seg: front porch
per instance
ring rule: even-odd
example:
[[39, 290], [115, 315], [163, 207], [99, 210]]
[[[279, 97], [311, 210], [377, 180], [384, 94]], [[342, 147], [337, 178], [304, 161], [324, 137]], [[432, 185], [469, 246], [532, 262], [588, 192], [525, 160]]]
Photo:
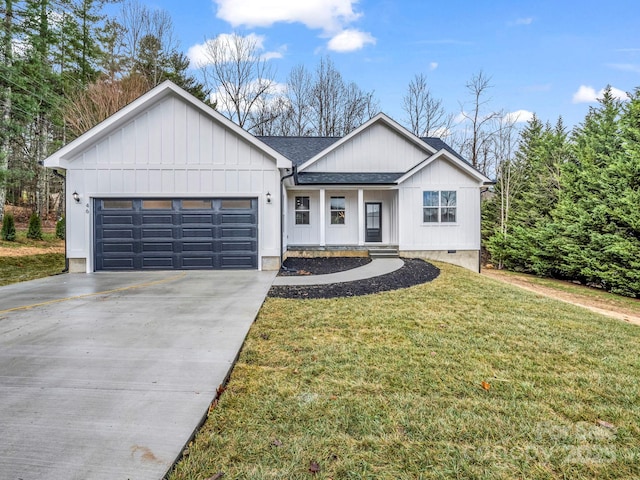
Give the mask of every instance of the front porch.
[[283, 216], [285, 237], [285, 251], [300, 251], [321, 252], [325, 255], [330, 252], [339, 252], [344, 255], [346, 251], [367, 252], [369, 248], [395, 246], [399, 244], [398, 225], [398, 190], [387, 187], [383, 188], [343, 187], [339, 190], [326, 188], [311, 189], [307, 187], [288, 190]]

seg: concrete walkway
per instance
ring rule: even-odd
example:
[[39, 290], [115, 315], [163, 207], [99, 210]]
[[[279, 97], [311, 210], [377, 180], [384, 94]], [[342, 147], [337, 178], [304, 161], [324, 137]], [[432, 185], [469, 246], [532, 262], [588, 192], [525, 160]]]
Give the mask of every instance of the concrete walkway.
[[61, 275], [0, 288], [0, 479], [157, 480], [163, 477], [203, 419], [218, 387], [226, 378], [275, 276], [275, 272], [239, 271], [144, 272]]
[[331, 274], [319, 275], [291, 276], [282, 276], [276, 277], [273, 283], [274, 286], [296, 286], [323, 285], [335, 283], [341, 283], [365, 279], [384, 275], [395, 271], [402, 267], [405, 263], [399, 258], [376, 258], [364, 266], [341, 272]]

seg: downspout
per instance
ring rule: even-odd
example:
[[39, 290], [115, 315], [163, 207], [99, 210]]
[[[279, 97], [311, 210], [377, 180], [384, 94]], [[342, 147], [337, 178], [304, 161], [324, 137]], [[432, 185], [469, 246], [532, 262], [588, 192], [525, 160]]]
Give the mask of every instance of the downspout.
[[297, 184], [297, 167], [293, 164], [291, 173], [282, 177], [280, 181], [280, 226], [280, 268], [283, 268], [283, 255], [284, 233], [283, 228], [284, 224], [283, 219], [284, 207], [283, 209], [284, 201], [283, 191], [284, 192], [283, 182], [288, 178], [294, 177], [294, 183]]
[[480, 230], [479, 234], [480, 240], [480, 246], [478, 264], [478, 273], [481, 273], [482, 257], [482, 194], [490, 190], [490, 185], [494, 185], [496, 183], [494, 182], [490, 183], [486, 183], [482, 186], [486, 186], [486, 188], [480, 188], [479, 191], [480, 198], [479, 199], [479, 206]]
[[65, 233], [64, 237], [65, 255], [65, 269], [60, 273], [67, 273], [69, 270], [69, 261], [67, 253], [67, 235], [66, 222], [67, 218], [66, 199], [66, 176], [61, 174], [56, 169], [52, 169], [53, 174], [63, 180], [63, 191], [64, 211]]

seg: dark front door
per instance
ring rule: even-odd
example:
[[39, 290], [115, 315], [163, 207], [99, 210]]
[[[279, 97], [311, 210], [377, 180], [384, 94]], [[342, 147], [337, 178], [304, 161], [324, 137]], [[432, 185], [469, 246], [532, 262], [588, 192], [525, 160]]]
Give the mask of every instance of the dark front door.
[[370, 203], [365, 203], [365, 242], [381, 242], [382, 240], [381, 215], [382, 203], [378, 202], [374, 202]]

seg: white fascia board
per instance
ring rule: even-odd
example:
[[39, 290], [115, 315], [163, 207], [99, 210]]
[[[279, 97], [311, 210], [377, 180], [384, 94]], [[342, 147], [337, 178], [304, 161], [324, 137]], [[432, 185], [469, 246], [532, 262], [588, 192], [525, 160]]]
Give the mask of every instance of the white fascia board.
[[442, 149], [433, 155], [427, 158], [411, 169], [404, 175], [398, 179], [397, 184], [399, 185], [432, 163], [438, 158], [442, 158], [450, 162], [481, 183], [490, 182], [490, 179], [474, 168], [470, 165], [451, 154], [446, 149]]
[[178, 86], [168, 80], [154, 88], [86, 132], [44, 160], [44, 166], [51, 168], [59, 168], [66, 169], [69, 165], [69, 161], [80, 151], [92, 143], [99, 140], [125, 124], [139, 113], [168, 95], [176, 95], [195, 108], [199, 110], [204, 114], [212, 118], [275, 160], [277, 168], [292, 168], [292, 162], [281, 154], [262, 142], [230, 120]]
[[303, 164], [298, 167], [299, 172], [304, 170], [319, 160], [331, 151], [341, 146], [360, 133], [376, 123], [383, 123], [412, 143], [421, 149], [431, 154], [436, 153], [436, 150], [429, 144], [410, 132], [405, 128], [383, 113], [379, 113], [368, 121], [362, 125], [314, 156]]

